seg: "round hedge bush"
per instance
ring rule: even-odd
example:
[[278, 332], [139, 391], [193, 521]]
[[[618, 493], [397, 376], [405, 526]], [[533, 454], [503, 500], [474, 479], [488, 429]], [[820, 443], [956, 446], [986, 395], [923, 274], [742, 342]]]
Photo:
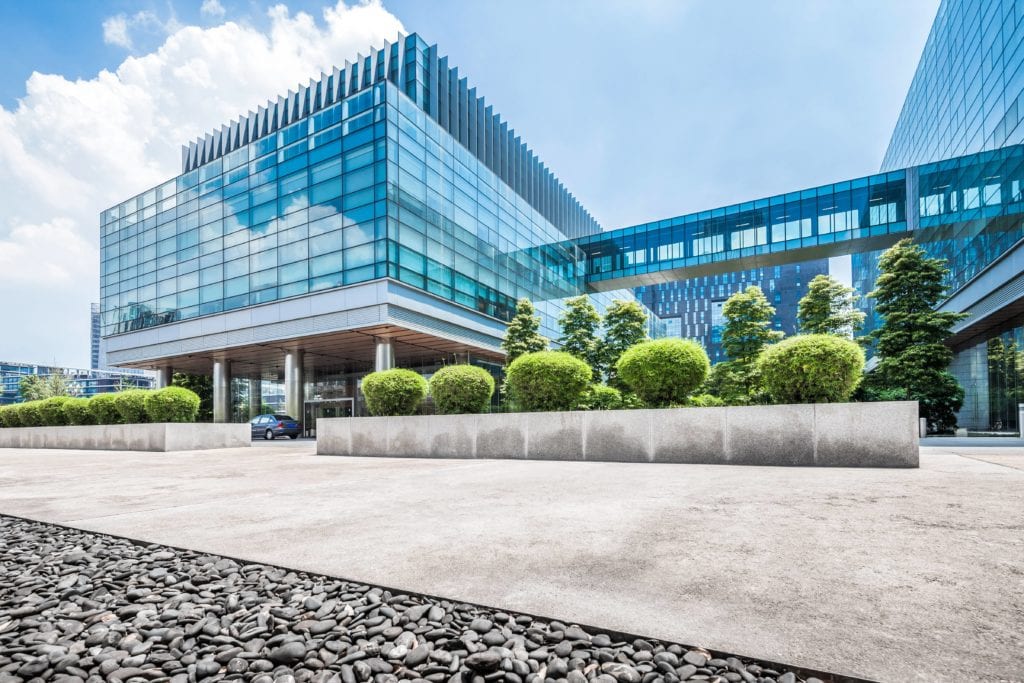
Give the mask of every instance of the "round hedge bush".
[[375, 416], [398, 416], [415, 414], [427, 393], [428, 386], [426, 380], [419, 374], [410, 370], [398, 368], [371, 373], [362, 380], [362, 390], [365, 397], [368, 411]]
[[495, 387], [494, 377], [482, 368], [470, 365], [452, 365], [441, 368], [429, 380], [429, 390], [434, 400], [436, 410], [438, 414], [482, 413], [486, 411], [489, 406]]
[[45, 426], [60, 426], [68, 424], [63, 408], [64, 404], [72, 397], [64, 396], [54, 396], [41, 401], [39, 409]]
[[114, 394], [114, 406], [122, 421], [127, 424], [135, 424], [148, 422], [145, 405], [147, 397], [152, 392], [142, 389], [128, 389], [130, 390], [121, 391]]
[[88, 425], [95, 424], [95, 420], [91, 411], [89, 398], [71, 398], [62, 405], [66, 425]]
[[584, 392], [591, 385], [592, 371], [587, 363], [565, 352], [553, 351], [541, 351], [521, 355], [510, 364], [507, 370], [507, 383], [513, 404], [516, 409], [529, 412], [538, 411], [569, 411], [578, 405]]
[[689, 395], [702, 385], [710, 369], [710, 363], [707, 354], [701, 345], [693, 341], [675, 338], [664, 338], [640, 343], [628, 348], [616, 364], [617, 374], [644, 402], [653, 407], [661, 407], [684, 403]]
[[578, 403], [577, 408], [581, 410], [616, 410], [624, 407], [624, 402], [621, 392], [613, 387], [611, 387], [601, 384], [592, 384], [585, 390]]
[[0, 407], [0, 427], [11, 428], [20, 426], [20, 422], [17, 411], [15, 410], [16, 404]]
[[187, 423], [194, 422], [198, 413], [200, 405], [200, 397], [194, 392], [183, 387], [171, 386], [156, 391], [148, 392], [144, 405], [146, 414], [150, 422], [180, 422]]
[[790, 337], [764, 349], [758, 359], [758, 368], [766, 391], [775, 403], [822, 403], [847, 401], [860, 382], [865, 361], [864, 352], [858, 344], [846, 338], [830, 335], [813, 334]]
[[89, 408], [92, 415], [94, 423], [100, 425], [119, 424], [124, 422], [119, 413], [116, 407], [116, 400], [117, 394], [113, 393], [104, 393], [96, 395], [89, 400]]
[[27, 427], [44, 426], [43, 417], [41, 410], [41, 405], [42, 401], [31, 401], [18, 404], [17, 409], [18, 414], [21, 425]]

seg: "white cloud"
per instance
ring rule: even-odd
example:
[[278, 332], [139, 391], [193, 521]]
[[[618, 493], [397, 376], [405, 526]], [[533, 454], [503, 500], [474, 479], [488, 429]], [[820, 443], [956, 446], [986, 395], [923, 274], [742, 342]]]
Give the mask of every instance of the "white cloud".
[[136, 46], [132, 33], [141, 32], [149, 36], [154, 36], [162, 40], [168, 35], [182, 28], [172, 11], [170, 17], [165, 21], [152, 11], [144, 10], [129, 16], [122, 13], [107, 18], [102, 23], [104, 42], [110, 44], [122, 47], [130, 50]]
[[204, 16], [216, 19], [224, 17], [225, 13], [225, 9], [219, 0], [203, 0], [200, 10], [200, 13]]
[[105, 43], [119, 46], [130, 49], [132, 45], [128, 32], [128, 20], [124, 13], [107, 18], [102, 24], [103, 32], [103, 38]]
[[[278, 4], [269, 11], [270, 24], [266, 31], [232, 22], [206, 29], [195, 26], [176, 27], [155, 51], [127, 58], [113, 71], [103, 71], [90, 79], [70, 80], [61, 75], [33, 73], [16, 108], [0, 108], [0, 239], [0, 301], [13, 302], [0, 325], [0, 357], [15, 360], [58, 360], [69, 365], [86, 363], [88, 350], [88, 304], [98, 298], [98, 224], [101, 211], [180, 173], [180, 146], [366, 49], [392, 39], [403, 29], [399, 21], [374, 0], [349, 6], [341, 2], [325, 10], [321, 20]], [[131, 41], [132, 17], [125, 17], [125, 30], [112, 29], [116, 40]]]

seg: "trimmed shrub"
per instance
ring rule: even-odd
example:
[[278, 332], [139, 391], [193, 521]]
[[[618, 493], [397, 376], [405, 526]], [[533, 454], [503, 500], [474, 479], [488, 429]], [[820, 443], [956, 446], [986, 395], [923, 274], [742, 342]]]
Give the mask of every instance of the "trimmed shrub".
[[578, 410], [614, 410], [623, 408], [623, 398], [621, 393], [617, 389], [600, 384], [591, 384], [584, 392], [577, 406]]
[[65, 424], [72, 425], [88, 425], [95, 424], [95, 419], [91, 411], [89, 398], [69, 398], [62, 406], [65, 419]]
[[452, 365], [441, 368], [429, 379], [429, 389], [434, 401], [437, 413], [444, 414], [480, 413], [487, 411], [495, 388], [495, 382], [491, 374], [482, 368], [470, 365]]
[[64, 396], [55, 396], [40, 401], [40, 410], [44, 426], [61, 426], [67, 424], [67, 420], [63, 410], [63, 405], [72, 397]]
[[842, 402], [848, 400], [860, 382], [865, 361], [864, 353], [859, 345], [848, 339], [832, 335], [812, 334], [791, 337], [764, 349], [758, 359], [758, 365], [766, 391], [776, 403], [813, 403]]
[[41, 405], [42, 401], [31, 401], [18, 404], [17, 409], [18, 414], [21, 425], [27, 427], [44, 426], [43, 417], [41, 410]]
[[120, 416], [122, 421], [127, 424], [133, 424], [144, 423], [148, 421], [145, 406], [146, 400], [151, 391], [140, 389], [130, 389], [115, 393], [114, 406]]
[[171, 386], [155, 391], [149, 392], [145, 399], [145, 412], [150, 422], [194, 422], [198, 413], [200, 405], [200, 398], [195, 392], [181, 387]]
[[419, 374], [410, 370], [395, 369], [370, 373], [362, 381], [362, 390], [365, 397], [368, 411], [375, 416], [398, 416], [415, 414], [427, 393], [428, 386], [426, 380]]
[[19, 426], [17, 415], [14, 404], [0, 407], [0, 427], [8, 428]]
[[718, 397], [710, 394], [699, 394], [689, 397], [686, 402], [686, 405], [692, 407], [715, 407], [726, 406], [725, 401]]
[[519, 356], [507, 368], [507, 384], [514, 407], [522, 411], [569, 411], [578, 405], [583, 393], [591, 385], [592, 371], [587, 363], [565, 352], [553, 351], [540, 351]]
[[116, 400], [117, 394], [113, 393], [104, 393], [93, 396], [89, 401], [89, 408], [95, 424], [103, 425], [114, 424], [119, 424], [124, 422], [116, 408]]
[[640, 343], [633, 346], [624, 353], [616, 365], [618, 377], [626, 383], [644, 402], [653, 407], [661, 407], [684, 403], [689, 396], [703, 384], [710, 369], [710, 363], [704, 348], [694, 341], [675, 338], [664, 338]]

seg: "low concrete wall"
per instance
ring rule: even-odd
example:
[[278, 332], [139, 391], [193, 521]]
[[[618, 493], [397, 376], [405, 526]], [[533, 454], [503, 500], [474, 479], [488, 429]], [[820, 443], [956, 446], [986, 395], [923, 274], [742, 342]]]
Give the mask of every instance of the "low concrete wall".
[[392, 457], [485, 458], [766, 465], [861, 467], [918, 467], [918, 406], [916, 402], [859, 403], [608, 411], [318, 419], [317, 454]]
[[251, 444], [250, 424], [168, 423], [149, 424], [33, 427], [19, 428], [0, 428], [0, 448], [25, 448], [48, 449], [150, 451], [166, 452], [171, 451], [216, 449], [247, 446]]

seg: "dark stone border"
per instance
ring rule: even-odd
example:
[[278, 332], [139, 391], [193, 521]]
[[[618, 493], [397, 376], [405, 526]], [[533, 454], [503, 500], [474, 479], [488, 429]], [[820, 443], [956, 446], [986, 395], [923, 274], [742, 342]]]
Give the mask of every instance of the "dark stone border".
[[[224, 561], [230, 563], [229, 568], [259, 567], [264, 579], [269, 571], [295, 575], [297, 579], [319, 581], [320, 586], [340, 584], [340, 589], [349, 592], [362, 592], [364, 596], [373, 593], [384, 599], [375, 604], [386, 605], [390, 601], [403, 609], [393, 618], [396, 625], [409, 607], [418, 606], [447, 606], [442, 608], [447, 614], [458, 613], [462, 623], [462, 634], [454, 638], [452, 620], [446, 620], [450, 637], [441, 639], [442, 645], [456, 645], [456, 652], [462, 652], [462, 660], [457, 654], [450, 676], [445, 675], [443, 680], [447, 683], [506, 683], [511, 679], [502, 676], [501, 669], [488, 672], [486, 658], [472, 658], [472, 650], [466, 655], [464, 649], [471, 646], [463, 640], [467, 635], [480, 637], [471, 641], [473, 647], [481, 647], [480, 652], [493, 651], [502, 647], [499, 643], [491, 647], [484, 647], [486, 637], [497, 632], [503, 625], [510, 625], [519, 629], [520, 637], [528, 631], [543, 638], [538, 644], [545, 651], [563, 641], [574, 643], [573, 658], [579, 650], [590, 652], [590, 648], [594, 648], [589, 662], [597, 666], [599, 661], [616, 664], [609, 669], [600, 667], [587, 679], [569, 676], [569, 683], [587, 681], [591, 683], [639, 683], [642, 678], [632, 676], [646, 665], [656, 663], [629, 658], [630, 666], [625, 666], [630, 671], [624, 671], [617, 668], [619, 660], [607, 656], [601, 651], [613, 651], [621, 658], [623, 648], [634, 655], [648, 645], [657, 653], [677, 651], [680, 666], [686, 664], [681, 655], [692, 652], [705, 653], [711, 660], [705, 667], [717, 669], [712, 663], [717, 660], [727, 662], [732, 666], [722, 666], [720, 673], [747, 674], [746, 667], [753, 666], [778, 672], [778, 678], [756, 675], [742, 676], [744, 681], [805, 681], [809, 679], [817, 679], [823, 683], [873, 683], [868, 679], [821, 671], [757, 658], [738, 656], [728, 652], [670, 642], [615, 630], [603, 629], [583, 624], [567, 624], [551, 618], [517, 611], [507, 610], [427, 594], [360, 582], [324, 574], [237, 558], [217, 553], [210, 553], [158, 543], [152, 543], [124, 536], [92, 531], [61, 524], [41, 521], [0, 512], [0, 521], [5, 519], [37, 527], [41, 533], [41, 540], [46, 542], [45, 528], [56, 528], [77, 534], [84, 538], [92, 538], [101, 544], [105, 538], [130, 544], [139, 550], [139, 561], [153, 561], [153, 555], [159, 555], [163, 561], [174, 562], [184, 559], [180, 557], [166, 558], [166, 552], [190, 555], [183, 560], [199, 566], [199, 560], [206, 560], [204, 567]], [[190, 682], [202, 679], [217, 680], [252, 680], [270, 675], [275, 683], [282, 683], [280, 676], [293, 675], [294, 671], [278, 675], [284, 664], [276, 661], [272, 653], [273, 647], [261, 647], [262, 660], [274, 660], [277, 666], [273, 671], [268, 670], [263, 673], [252, 671], [231, 673], [231, 665], [236, 659], [225, 659], [217, 671], [197, 674], [197, 662], [186, 665], [187, 671], [174, 676], [168, 673], [158, 676], [144, 675], [138, 667], [127, 667], [134, 676], [119, 675], [123, 668], [111, 668], [106, 673], [105, 680], [114, 683], [137, 681], [155, 681]], [[16, 602], [18, 598], [11, 599], [0, 592], [0, 683], [17, 680], [6, 673], [9, 666], [4, 658], [4, 645], [20, 633], [18, 627], [39, 613], [58, 606], [59, 602], [39, 609], [34, 612], [29, 608], [34, 604], [25, 599], [13, 611], [5, 606], [5, 601]], [[438, 669], [438, 662], [426, 659], [430, 652], [421, 652], [415, 656], [412, 648], [404, 657], [423, 657], [423, 662], [410, 664], [408, 659], [404, 660], [405, 667], [399, 665], [397, 678], [389, 672], [375, 672], [367, 683], [395, 683], [400, 680], [410, 680], [425, 683], [434, 680], [411, 674], [421, 673], [424, 667]], [[284, 683], [308, 681], [315, 683], [351, 683], [352, 667], [346, 672], [340, 670], [345, 664], [363, 660], [367, 655], [362, 655], [351, 660], [352, 651], [324, 667], [321, 673], [312, 675], [297, 675], [293, 678], [283, 678]], [[137, 595], [135, 606], [128, 598], [129, 591], [115, 596], [119, 599], [116, 604], [99, 610], [111, 616], [111, 620], [121, 624], [127, 623], [115, 618], [115, 612], [122, 612], [128, 622], [140, 611], [136, 606], [148, 604]], [[308, 640], [311, 632], [317, 630], [317, 626], [296, 630], [295, 625], [304, 618], [306, 622], [311, 621], [311, 615], [298, 612], [288, 622], [289, 631], [293, 634], [305, 633]], [[49, 671], [48, 679], [62, 680], [68, 683], [76, 683], [83, 678], [54, 672], [52, 668], [46, 668], [35, 677]], [[422, 623], [427, 617], [425, 612], [415, 623], [402, 622], [406, 628], [399, 638], [407, 634], [419, 624], [418, 633], [423, 632], [426, 627]], [[652, 674], [664, 672], [656, 670], [642, 676], [643, 682], [667, 680], [679, 681], [678, 676], [673, 679], [653, 678]], [[544, 683], [545, 679], [538, 677], [536, 672], [521, 677], [528, 683]], [[377, 657], [377, 661], [389, 661], [384, 656], [389, 650], [378, 653], [371, 647], [368, 654]], [[47, 565], [39, 563], [33, 568], [28, 568], [20, 575], [34, 574]], [[105, 679], [94, 674], [86, 679], [87, 683], [98, 683]], [[0, 556], [0, 566], [13, 563], [6, 553]], [[541, 668], [546, 671], [556, 657], [552, 656], [547, 662], [541, 660]], [[720, 675], [710, 675], [707, 680], [724, 682], [728, 680]], [[546, 677], [549, 683], [554, 680], [565, 683], [567, 678], [564, 674], [556, 678]], [[66, 558], [68, 553], [75, 546], [70, 546], [56, 551]], [[19, 581], [16, 587], [5, 586], [5, 591], [13, 595], [14, 591], [9, 589], [20, 587], [25, 581]], [[278, 639], [278, 651], [290, 641]], [[422, 646], [431, 646], [428, 633], [422, 642]], [[33, 676], [21, 675], [20, 680], [26, 681], [33, 680]], [[145, 581], [153, 573], [135, 576]], [[350, 606], [356, 603], [339, 601], [339, 606]], [[303, 639], [299, 635], [292, 635], [292, 643]], [[325, 636], [335, 635], [332, 629], [321, 633]], [[326, 623], [330, 615], [326, 615], [317, 621]], [[340, 676], [327, 677], [323, 672], [334, 674], [340, 672]], [[153, 624], [148, 624], [144, 629], [152, 633]], [[127, 633], [139, 634], [140, 630], [128, 629]], [[281, 635], [276, 633], [267, 639], [272, 641]], [[165, 586], [153, 585], [154, 593]], [[580, 639], [564, 637], [576, 633]], [[640, 648], [634, 648], [637, 642], [645, 644]], [[559, 661], [571, 660], [568, 654]], [[392, 641], [386, 641], [383, 646], [390, 647]], [[478, 624], [482, 618], [486, 629]], [[105, 651], [112, 651], [116, 648], [112, 645]], [[472, 613], [472, 622], [465, 614]], [[74, 584], [64, 589], [67, 596], [67, 588], [75, 588]], [[246, 655], [250, 661], [257, 657]], [[53, 617], [52, 621], [57, 622], [60, 617]], [[350, 648], [356, 649], [357, 645], [353, 643]], [[795, 678], [784, 676], [792, 673]], [[85, 633], [90, 629], [82, 629], [81, 633]], [[12, 628], [9, 624], [19, 622]], [[568, 673], [574, 672], [570, 665]], [[99, 565], [111, 561], [103, 560]], [[448, 650], [438, 646], [437, 650]]]

